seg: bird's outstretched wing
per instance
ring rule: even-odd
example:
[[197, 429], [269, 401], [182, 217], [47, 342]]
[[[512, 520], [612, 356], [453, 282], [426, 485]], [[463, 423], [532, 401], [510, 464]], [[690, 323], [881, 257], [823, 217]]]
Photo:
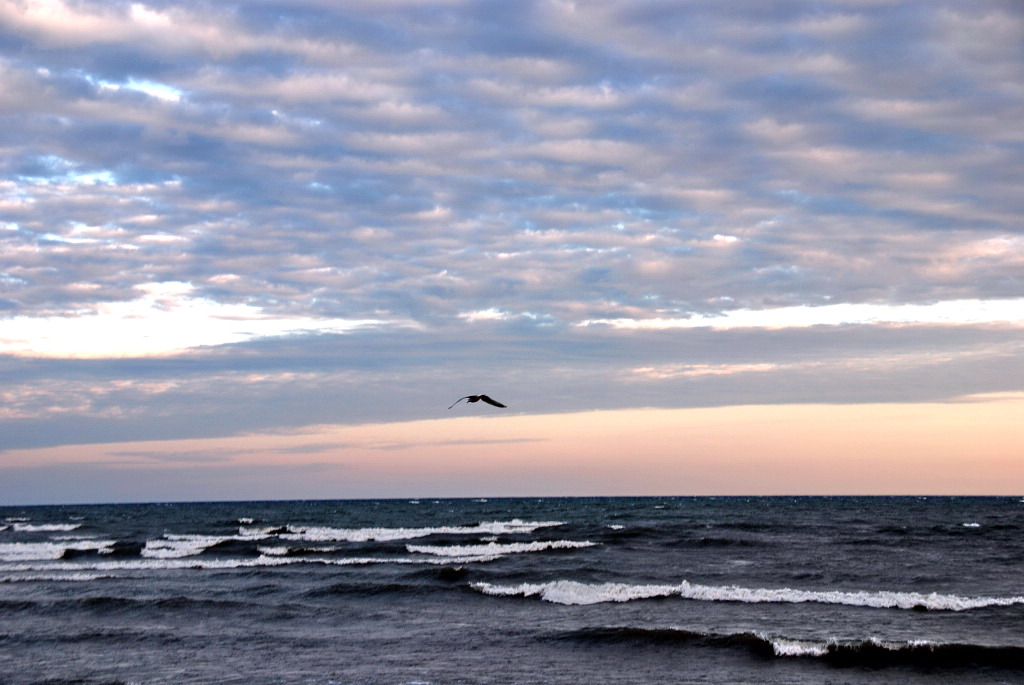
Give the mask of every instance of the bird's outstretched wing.
[[448, 409], [450, 409], [463, 400], [468, 399], [473, 396], [466, 396], [461, 398], [452, 404]]
[[486, 395], [480, 395], [479, 399], [491, 405], [502, 408], [506, 408], [507, 406], [493, 399]]

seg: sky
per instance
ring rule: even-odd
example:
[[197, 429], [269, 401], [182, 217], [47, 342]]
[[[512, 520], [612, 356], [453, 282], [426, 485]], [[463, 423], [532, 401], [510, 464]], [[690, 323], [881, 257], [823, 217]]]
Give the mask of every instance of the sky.
[[[0, 504], [316, 498], [584, 495], [931, 494], [1024, 494], [1024, 10], [1016, 0], [665, 1], [661, 0], [352, 0], [224, 1], [0, 0]], [[481, 392], [509, 405], [503, 409], [452, 400]]]

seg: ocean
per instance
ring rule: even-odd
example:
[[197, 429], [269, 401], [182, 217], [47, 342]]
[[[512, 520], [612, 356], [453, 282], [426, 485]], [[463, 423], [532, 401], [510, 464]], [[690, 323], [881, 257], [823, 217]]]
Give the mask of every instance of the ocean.
[[549, 684], [755, 683], [772, 684], [951, 683], [1024, 683], [1024, 499], [932, 497], [641, 498], [439, 499], [0, 507], [0, 683], [248, 683], [425, 685], [454, 683]]

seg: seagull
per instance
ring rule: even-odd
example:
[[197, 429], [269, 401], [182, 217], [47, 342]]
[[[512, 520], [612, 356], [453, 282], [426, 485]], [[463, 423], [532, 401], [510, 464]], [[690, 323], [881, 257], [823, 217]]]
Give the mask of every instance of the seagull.
[[458, 400], [449, 407], [450, 409], [463, 400], [467, 400], [470, 403], [474, 403], [480, 401], [487, 403], [496, 407], [505, 408], [507, 406], [493, 399], [486, 395], [480, 394], [482, 395], [472, 395], [463, 397]]

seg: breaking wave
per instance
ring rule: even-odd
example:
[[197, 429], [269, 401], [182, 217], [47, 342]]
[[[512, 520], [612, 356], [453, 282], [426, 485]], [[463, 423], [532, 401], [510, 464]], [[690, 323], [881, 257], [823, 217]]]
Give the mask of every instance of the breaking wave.
[[514, 534], [531, 533], [540, 528], [564, 525], [557, 521], [536, 522], [525, 522], [518, 519], [509, 521], [482, 522], [478, 524], [465, 526], [448, 526], [413, 528], [342, 528], [287, 526], [288, 532], [279, 535], [280, 539], [313, 542], [376, 542], [412, 539], [440, 534], [457, 535]]
[[141, 556], [149, 558], [166, 559], [181, 558], [200, 554], [210, 548], [232, 541], [257, 541], [267, 539], [268, 535], [259, 533], [228, 536], [222, 536], [187, 534], [182, 535], [166, 534], [162, 539], [148, 540], [141, 552]]
[[677, 585], [635, 585], [619, 583], [587, 584], [574, 581], [563, 580], [544, 583], [503, 586], [483, 582], [471, 584], [474, 589], [488, 595], [536, 597], [548, 602], [566, 605], [584, 605], [608, 602], [624, 602], [643, 599], [675, 597], [703, 601], [758, 603], [804, 603], [808, 602], [877, 608], [960, 611], [990, 607], [1024, 604], [1024, 596], [1002, 597], [969, 597], [931, 593], [880, 591], [815, 591], [791, 589], [747, 588], [736, 586], [708, 586], [683, 582]]
[[107, 574], [91, 573], [56, 573], [52, 574], [18, 575], [0, 576], [0, 584], [4, 583], [27, 582], [88, 582], [102, 579], [115, 578], [116, 576]]
[[7, 562], [18, 562], [40, 560], [58, 560], [64, 558], [69, 551], [91, 551], [101, 554], [108, 554], [113, 551], [116, 540], [68, 540], [57, 542], [22, 542], [0, 543], [0, 561]]
[[34, 524], [19, 522], [13, 522], [12, 527], [14, 532], [67, 532], [75, 530], [81, 527], [82, 523], [72, 524]]
[[696, 631], [679, 628], [613, 627], [585, 628], [552, 635], [548, 639], [598, 644], [663, 645], [740, 648], [762, 658], [785, 657], [817, 658], [838, 666], [883, 667], [893, 665], [917, 665], [929, 667], [989, 667], [1024, 669], [1024, 648], [1015, 646], [997, 646], [977, 644], [944, 643], [921, 640], [900, 641], [871, 638], [860, 640], [843, 640], [834, 638], [825, 640], [803, 639], [765, 634], [757, 632], [720, 633]]
[[[100, 561], [78, 562], [59, 561], [47, 563], [18, 563], [6, 565], [1, 569], [7, 573], [30, 574], [48, 573], [53, 574], [69, 573], [153, 571], [194, 569], [203, 570], [222, 570], [303, 565], [337, 566], [398, 565], [441, 565], [483, 563], [501, 558], [501, 554], [457, 557], [346, 557], [340, 558], [294, 557], [277, 554], [264, 554], [253, 558], [221, 558], [196, 556], [180, 558], [145, 558], [114, 561]], [[24, 576], [8, 576], [8, 580], [24, 580]]]
[[496, 542], [480, 545], [450, 546], [415, 545], [406, 545], [406, 549], [412, 553], [418, 553], [449, 557], [482, 556], [501, 556], [509, 554], [537, 552], [555, 549], [570, 549], [590, 547], [597, 544], [589, 541], [555, 540], [523, 543], [515, 543], [501, 544]]

